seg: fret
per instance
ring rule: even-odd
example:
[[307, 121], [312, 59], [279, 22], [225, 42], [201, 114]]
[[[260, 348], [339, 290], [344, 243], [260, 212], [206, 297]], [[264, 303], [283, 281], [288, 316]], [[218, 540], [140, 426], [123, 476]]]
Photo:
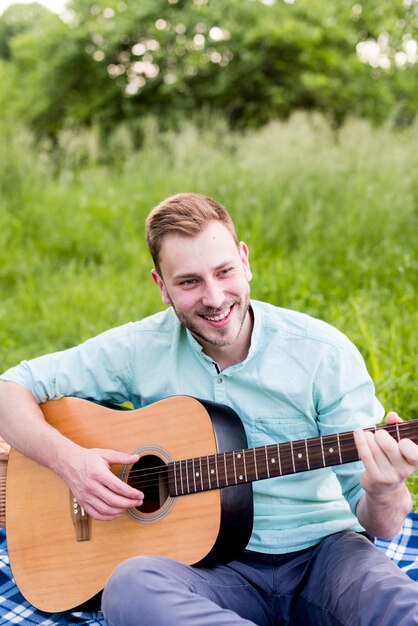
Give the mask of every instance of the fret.
[[293, 453], [293, 447], [296, 442], [286, 442], [280, 444], [281, 460], [280, 475], [287, 475], [295, 472], [294, 467], [294, 463], [295, 461]]
[[258, 448], [253, 448], [253, 453], [254, 470], [255, 480], [264, 479], [268, 477], [268, 465], [266, 461], [266, 453], [264, 447], [260, 447]]
[[269, 472], [269, 476], [273, 476], [273, 477], [278, 475], [277, 466], [278, 468], [277, 459], [278, 447], [277, 445], [275, 446], [267, 446], [268, 460]]
[[218, 465], [218, 455], [216, 455], [213, 457], [214, 461], [214, 465], [216, 478], [216, 483], [218, 489], [220, 486], [219, 478]]
[[251, 449], [243, 450], [244, 457], [245, 479], [246, 482], [250, 482], [259, 479], [258, 468], [257, 469], [256, 449], [254, 448]]
[[192, 493], [192, 468], [193, 466], [192, 459], [186, 459], [185, 461], [184, 459], [183, 472], [183, 476], [185, 491], [185, 493]]
[[[283, 474], [282, 465], [282, 458], [281, 451], [278, 444], [274, 445], [266, 446], [267, 469], [268, 477], [275, 477]], [[280, 447], [284, 444], [280, 444]]]
[[225, 479], [226, 485], [227, 487], [229, 483], [228, 482], [227, 464], [226, 461], [226, 453], [223, 454], [224, 458], [224, 462], [225, 474]]
[[337, 439], [337, 443], [339, 456], [339, 461], [341, 464], [343, 463], [342, 458], [341, 450], [340, 437], [338, 431], [336, 434]]
[[217, 478], [216, 457], [212, 455], [207, 457], [208, 467], [209, 480], [210, 484], [210, 489], [214, 488], [219, 487], [219, 486]]
[[196, 493], [197, 489], [196, 485], [195, 464], [196, 458], [191, 458], [193, 459], [189, 459], [188, 469], [189, 485], [190, 493]]
[[235, 480], [236, 472], [235, 465], [234, 452], [231, 452], [227, 457], [228, 477], [230, 485], [231, 484], [236, 484], [236, 478]]
[[340, 456], [339, 439], [336, 434], [332, 434], [321, 438], [322, 442], [322, 447], [326, 462], [326, 466], [332, 466], [336, 465], [340, 463]]
[[308, 450], [309, 466], [310, 470], [322, 468], [324, 467], [324, 462], [322, 454], [322, 443], [321, 438], [315, 438], [311, 439], [307, 439], [306, 446]]
[[281, 451], [282, 447], [279, 443], [278, 447], [277, 445], [278, 453], [279, 471], [280, 475], [283, 475], [282, 460], [282, 456]]
[[204, 490], [203, 480], [202, 465], [201, 457], [199, 457], [199, 470], [196, 474], [197, 478], [200, 478], [201, 488], [201, 490]]
[[310, 466], [309, 452], [308, 450], [307, 439], [304, 440], [305, 444], [305, 449], [307, 465], [307, 469], [309, 470], [311, 469]]
[[309, 462], [307, 449], [306, 440], [300, 440], [298, 441], [292, 442], [291, 448], [292, 450], [292, 455], [293, 473], [297, 472], [309, 470]]
[[277, 444], [277, 454], [279, 466], [279, 472], [281, 476], [283, 472], [282, 469], [282, 463], [281, 459], [280, 444]]
[[208, 480], [208, 488], [211, 489], [212, 489], [211, 478], [211, 474], [209, 464], [209, 458], [210, 457], [206, 456], [206, 469]]
[[323, 463], [323, 467], [326, 467], [326, 465], [324, 453], [323, 439], [321, 436], [320, 439], [321, 451]]
[[225, 461], [225, 455], [226, 454], [222, 453], [215, 456], [215, 466], [217, 485], [218, 487], [222, 487], [226, 486], [226, 482]]
[[290, 449], [292, 464], [293, 469], [293, 473], [296, 473], [295, 463], [294, 454], [293, 446], [293, 442], [291, 440], [290, 445]]
[[254, 464], [255, 476], [255, 480], [258, 480], [258, 474], [257, 461], [256, 454], [256, 450], [254, 447], [253, 451], [254, 457]]
[[234, 452], [234, 461], [235, 483], [237, 484], [241, 482], [246, 482], [246, 475], [245, 460], [243, 454], [244, 450]]
[[338, 433], [338, 440], [340, 444], [339, 461], [341, 463], [345, 463], [354, 461], [358, 459], [357, 451], [355, 446], [353, 434], [350, 432], [343, 433]]
[[196, 479], [196, 478], [195, 459], [193, 457], [192, 462], [193, 480], [194, 490], [195, 494], [197, 492]]
[[201, 491], [201, 487], [199, 485], [200, 481], [199, 462], [199, 458], [194, 458], [192, 463], [193, 469], [193, 476], [195, 492]]
[[205, 490], [210, 488], [208, 475], [207, 468], [207, 457], [200, 457], [201, 475], [202, 477], [203, 487]]
[[187, 493], [190, 493], [189, 479], [188, 470], [188, 461], [186, 458], [185, 462], [186, 480], [187, 489]]
[[264, 447], [260, 447], [255, 449], [256, 463], [257, 469], [259, 476], [259, 478], [267, 478], [268, 474], [267, 473], [267, 468], [265, 452]]
[[180, 461], [180, 477], [181, 493], [184, 494], [183, 481], [182, 463], [182, 461]]
[[399, 442], [401, 437], [400, 436], [399, 427], [399, 423], [395, 423], [396, 433], [396, 437], [398, 442]]
[[235, 452], [233, 452], [232, 455], [233, 464], [234, 474], [235, 484], [237, 484], [237, 475], [235, 459]]
[[267, 446], [264, 446], [265, 455], [266, 463], [266, 467], [267, 477], [270, 478], [269, 463], [267, 448]]
[[246, 483], [248, 479], [247, 476], [247, 470], [245, 454], [245, 450], [243, 450], [243, 461], [244, 471], [245, 481]]
[[178, 494], [177, 477], [177, 462], [174, 462], [173, 465], [174, 482], [175, 494], [176, 496], [180, 495]]

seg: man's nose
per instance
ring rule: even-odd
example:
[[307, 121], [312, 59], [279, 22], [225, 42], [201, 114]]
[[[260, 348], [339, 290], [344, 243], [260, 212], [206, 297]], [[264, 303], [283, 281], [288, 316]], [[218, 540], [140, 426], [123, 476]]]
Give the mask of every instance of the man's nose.
[[204, 288], [202, 299], [203, 305], [208, 308], [217, 309], [221, 307], [224, 301], [224, 295], [223, 290], [217, 282], [212, 280], [205, 283]]

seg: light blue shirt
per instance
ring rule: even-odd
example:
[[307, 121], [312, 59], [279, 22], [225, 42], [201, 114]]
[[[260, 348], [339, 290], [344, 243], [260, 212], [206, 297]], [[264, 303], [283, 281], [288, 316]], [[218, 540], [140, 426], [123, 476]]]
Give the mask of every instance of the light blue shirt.
[[[252, 300], [254, 324], [249, 353], [245, 360], [221, 372], [180, 322], [171, 308], [143, 320], [112, 329], [73, 348], [27, 361], [5, 372], [1, 378], [21, 384], [32, 392], [38, 402], [69, 396], [121, 403], [129, 400], [137, 409], [168, 396], [184, 394], [229, 405], [240, 415], [246, 431], [249, 447], [253, 447], [370, 427], [381, 420], [384, 411], [374, 394], [374, 386], [359, 352], [344, 335], [329, 325], [306, 315]], [[330, 534], [348, 529], [362, 530], [354, 514], [362, 492], [359, 481], [363, 466], [358, 462], [254, 482], [254, 527], [248, 549], [271, 553], [282, 553], [308, 548]]]

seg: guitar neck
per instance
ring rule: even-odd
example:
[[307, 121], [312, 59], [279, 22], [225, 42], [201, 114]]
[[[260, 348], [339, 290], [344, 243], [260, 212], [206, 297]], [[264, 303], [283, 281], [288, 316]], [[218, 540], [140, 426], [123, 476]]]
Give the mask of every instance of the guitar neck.
[[[183, 495], [240, 484], [343, 464], [359, 460], [352, 432], [344, 432], [324, 436], [253, 448], [237, 450], [225, 453], [180, 460], [168, 464], [168, 478], [170, 495], [175, 496]], [[418, 420], [367, 429], [370, 433], [385, 429], [397, 442], [402, 438], [409, 438], [418, 444]]]

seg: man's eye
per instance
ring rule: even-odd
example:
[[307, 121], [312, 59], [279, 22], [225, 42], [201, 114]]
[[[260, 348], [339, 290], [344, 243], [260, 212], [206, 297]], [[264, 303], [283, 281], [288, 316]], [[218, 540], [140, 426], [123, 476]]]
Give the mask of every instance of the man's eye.
[[231, 267], [227, 268], [226, 268], [222, 270], [221, 270], [220, 274], [223, 276], [224, 276], [229, 273], [232, 269]]
[[196, 282], [196, 280], [194, 279], [188, 279], [183, 281], [179, 284], [182, 286], [190, 286], [195, 284]]

